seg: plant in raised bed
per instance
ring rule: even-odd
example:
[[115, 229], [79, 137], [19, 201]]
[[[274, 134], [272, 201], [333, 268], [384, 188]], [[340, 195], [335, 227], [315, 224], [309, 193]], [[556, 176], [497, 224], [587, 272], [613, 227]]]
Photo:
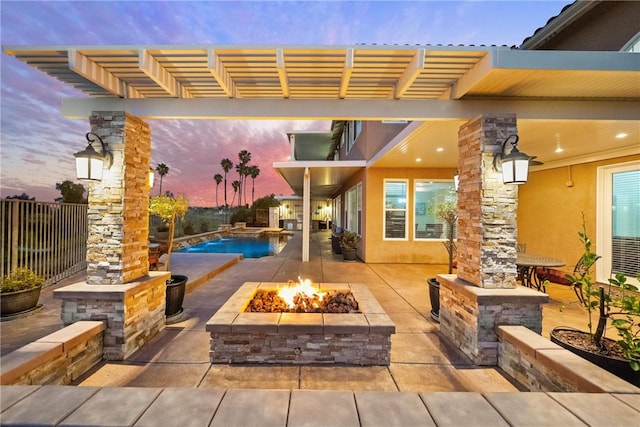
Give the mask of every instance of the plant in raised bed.
[[4, 317], [19, 314], [31, 310], [37, 306], [41, 288], [44, 283], [44, 278], [28, 268], [19, 268], [7, 276], [3, 277], [0, 281], [0, 294], [1, 310], [0, 314]]
[[[592, 243], [586, 232], [586, 226], [583, 216], [582, 231], [578, 233], [583, 247], [582, 266], [579, 270], [566, 276], [573, 286], [581, 288], [584, 295], [582, 303], [586, 307], [589, 332], [562, 327], [554, 328], [551, 333], [552, 341], [626, 380], [636, 385], [640, 385], [640, 375], [636, 372], [639, 368], [640, 328], [637, 318], [640, 314], [640, 302], [633, 286], [627, 283], [625, 275], [617, 274], [614, 279], [609, 279], [610, 284], [607, 288], [603, 285], [593, 281], [591, 270], [600, 257], [592, 251]], [[611, 324], [617, 329], [619, 336], [618, 340], [604, 336], [610, 318]]]

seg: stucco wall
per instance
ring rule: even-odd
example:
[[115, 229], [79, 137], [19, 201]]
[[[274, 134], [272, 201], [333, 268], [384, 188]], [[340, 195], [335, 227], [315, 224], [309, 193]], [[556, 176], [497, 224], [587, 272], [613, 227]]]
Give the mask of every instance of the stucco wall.
[[[415, 263], [448, 264], [448, 256], [445, 248], [441, 241], [413, 241], [413, 232], [414, 215], [413, 208], [413, 193], [414, 179], [452, 179], [456, 169], [410, 168], [369, 168], [366, 177], [367, 184], [364, 190], [363, 204], [366, 199], [366, 219], [363, 223], [366, 239], [362, 243], [364, 250], [364, 260], [369, 263]], [[383, 241], [383, 182], [385, 178], [409, 180], [408, 218], [409, 224], [409, 239], [405, 241]]]
[[[583, 252], [577, 232], [581, 230], [582, 212], [584, 212], [588, 235], [593, 243], [593, 249], [597, 254], [598, 250], [596, 234], [596, 217], [597, 167], [640, 159], [640, 156], [629, 156], [608, 160], [575, 165], [570, 168], [572, 187], [566, 186], [569, 179], [569, 166], [530, 173], [528, 182], [519, 188], [519, 203], [517, 220], [518, 226], [518, 241], [526, 243], [528, 252], [546, 255], [563, 260], [567, 265], [566, 269], [571, 270]], [[602, 264], [597, 262], [596, 269]]]

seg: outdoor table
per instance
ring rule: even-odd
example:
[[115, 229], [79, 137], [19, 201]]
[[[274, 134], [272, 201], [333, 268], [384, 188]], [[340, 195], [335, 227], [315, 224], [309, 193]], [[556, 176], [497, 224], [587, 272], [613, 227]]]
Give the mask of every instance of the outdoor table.
[[[523, 286], [536, 289], [539, 291], [546, 292], [544, 282], [547, 278], [549, 273], [548, 269], [552, 267], [561, 267], [566, 264], [561, 260], [545, 256], [527, 253], [517, 253], [516, 264]], [[536, 272], [539, 267], [541, 268], [541, 274], [536, 274]]]

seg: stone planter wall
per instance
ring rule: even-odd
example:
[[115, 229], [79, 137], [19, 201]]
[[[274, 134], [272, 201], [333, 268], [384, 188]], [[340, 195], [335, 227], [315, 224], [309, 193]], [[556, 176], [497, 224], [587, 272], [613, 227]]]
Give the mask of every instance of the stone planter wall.
[[104, 320], [107, 324], [104, 339], [104, 360], [123, 360], [147, 343], [160, 331], [165, 328], [165, 303], [166, 281], [170, 276], [170, 272], [150, 272], [149, 275], [137, 281], [120, 285], [92, 285], [82, 282], [55, 290], [54, 297], [62, 300], [62, 319], [65, 325], [82, 320]]
[[498, 365], [509, 375], [529, 391], [556, 392], [575, 392], [594, 393], [598, 392], [619, 393], [639, 393], [640, 389], [563, 348], [534, 332], [522, 326], [499, 326], [498, 331], [499, 338], [498, 355]]

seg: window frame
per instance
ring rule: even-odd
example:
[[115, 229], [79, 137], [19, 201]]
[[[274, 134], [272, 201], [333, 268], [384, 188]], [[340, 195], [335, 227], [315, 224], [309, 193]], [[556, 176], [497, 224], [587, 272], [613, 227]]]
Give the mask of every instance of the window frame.
[[[447, 183], [451, 184], [451, 188], [455, 190], [455, 184], [454, 180], [446, 179], [427, 179], [422, 178], [418, 179], [415, 179], [413, 183], [413, 219], [412, 223], [413, 229], [413, 240], [418, 242], [447, 241], [447, 237], [418, 237], [416, 230], [417, 215], [416, 214], [418, 203], [423, 203], [418, 201], [417, 193], [417, 185], [421, 183]], [[428, 213], [429, 203], [434, 199], [431, 199], [426, 202], [426, 209]], [[454, 229], [455, 238], [457, 241], [457, 223]], [[443, 232], [444, 234], [446, 224], [442, 220], [443, 228]]]
[[[409, 241], [409, 224], [410, 220], [409, 209], [410, 204], [409, 201], [409, 195], [410, 191], [409, 186], [409, 179], [397, 178], [385, 178], [383, 181], [383, 188], [382, 195], [383, 193], [382, 206], [382, 233], [383, 241]], [[386, 208], [387, 190], [387, 183], [391, 183], [389, 182], [404, 183], [405, 185], [405, 205], [404, 209], [396, 208]], [[404, 238], [387, 237], [387, 212], [405, 212], [404, 221]]]

